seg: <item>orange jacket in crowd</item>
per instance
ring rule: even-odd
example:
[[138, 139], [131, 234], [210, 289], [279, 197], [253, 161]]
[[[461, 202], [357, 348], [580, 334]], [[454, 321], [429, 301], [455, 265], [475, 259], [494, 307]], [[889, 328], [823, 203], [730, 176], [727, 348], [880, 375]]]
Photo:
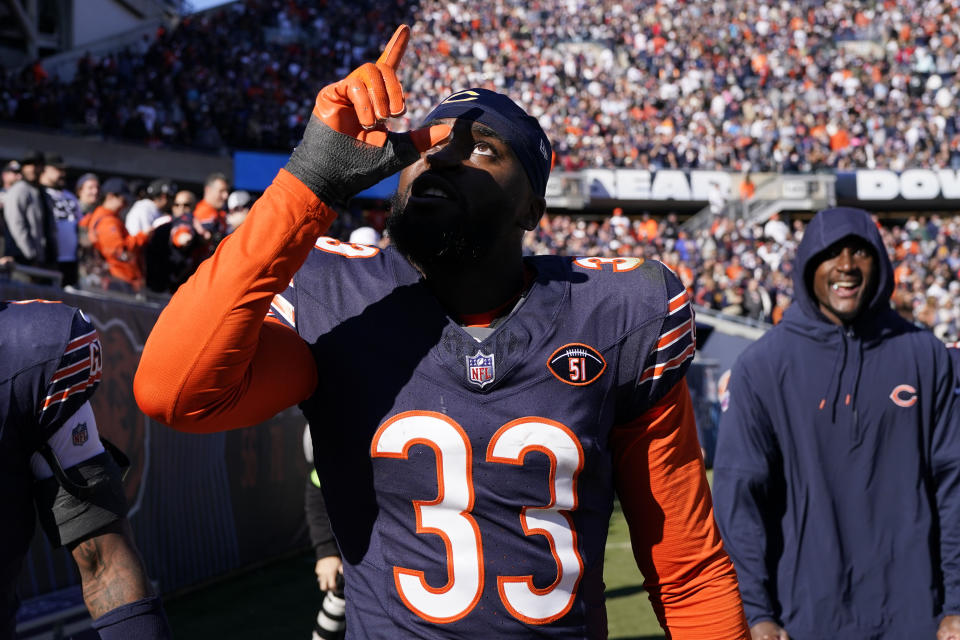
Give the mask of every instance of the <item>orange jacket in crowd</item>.
[[86, 223], [90, 240], [93, 246], [105, 259], [111, 275], [136, 287], [141, 285], [144, 277], [141, 262], [142, 247], [149, 241], [150, 235], [146, 233], [134, 235], [129, 234], [119, 213], [102, 206], [98, 206], [90, 215]]
[[193, 212], [194, 219], [202, 224], [204, 224], [216, 221], [219, 228], [226, 229], [226, 211], [217, 209], [207, 202], [201, 199], [197, 204]]

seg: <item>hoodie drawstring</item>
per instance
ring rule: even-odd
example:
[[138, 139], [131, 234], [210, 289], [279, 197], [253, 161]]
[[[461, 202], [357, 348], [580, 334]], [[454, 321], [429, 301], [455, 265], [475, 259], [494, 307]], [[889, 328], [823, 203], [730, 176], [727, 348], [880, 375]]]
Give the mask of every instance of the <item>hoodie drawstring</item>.
[[858, 358], [853, 388], [851, 392], [853, 405], [852, 412], [854, 441], [855, 445], [860, 443], [862, 435], [859, 420], [859, 416], [856, 402], [861, 376], [863, 370], [864, 352], [863, 339], [858, 339]]
[[864, 348], [862, 339], [858, 339], [858, 358], [857, 367], [852, 394], [852, 401], [855, 408], [856, 406], [856, 396], [863, 368], [863, 356]]
[[[831, 420], [835, 423], [837, 419], [837, 407], [841, 393], [842, 372], [846, 368], [849, 352], [848, 341], [849, 335], [841, 328], [843, 349], [841, 358], [835, 359], [832, 373], [819, 405], [820, 411], [825, 408], [832, 388], [834, 394], [831, 403]], [[857, 393], [863, 370], [863, 359], [864, 348], [862, 339], [857, 339], [856, 363], [850, 363], [855, 365], [855, 372], [852, 389], [845, 394], [844, 406], [852, 406], [854, 440], [859, 441], [860, 436], [859, 422], [856, 402], [857, 398]]]
[[842, 357], [834, 360], [834, 366], [829, 381], [819, 405], [820, 410], [825, 408], [831, 389], [833, 389], [833, 397], [831, 403], [831, 409], [832, 421], [836, 422], [836, 407], [840, 394], [840, 374], [846, 366], [847, 352], [847, 344], [846, 335], [840, 327], [841, 336], [841, 340], [843, 347]]

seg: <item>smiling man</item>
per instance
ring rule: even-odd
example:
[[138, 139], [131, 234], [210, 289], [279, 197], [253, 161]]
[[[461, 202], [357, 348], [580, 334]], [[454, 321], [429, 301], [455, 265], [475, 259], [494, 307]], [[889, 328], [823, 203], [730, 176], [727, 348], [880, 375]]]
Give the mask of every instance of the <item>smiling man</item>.
[[714, 489], [718, 521], [728, 550], [736, 566], [753, 640], [896, 640], [960, 638], [960, 458], [960, 410], [955, 399], [952, 365], [944, 345], [931, 334], [906, 322], [889, 306], [894, 275], [879, 232], [867, 211], [837, 208], [820, 211], [808, 226], [799, 247], [794, 278], [795, 301], [779, 324], [743, 353], [733, 368], [715, 456]]
[[[693, 354], [693, 316], [682, 284], [662, 263], [633, 259], [522, 258], [522, 237], [543, 215], [551, 147], [539, 124], [506, 96], [474, 87], [444, 98], [416, 132], [390, 133], [383, 121], [404, 112], [404, 97], [395, 73], [410, 31], [401, 26], [378, 61], [321, 90], [303, 140], [244, 222], [176, 293], [148, 339], [135, 383], [136, 399], [149, 415], [180, 430], [203, 432], [253, 425], [298, 402], [311, 426], [315, 464], [343, 561], [349, 638], [606, 638], [603, 575], [604, 548], [615, 492], [620, 496], [647, 591], [664, 627], [676, 638], [737, 640], [747, 638], [735, 577], [716, 530], [684, 374]], [[394, 246], [386, 249], [320, 237], [334, 218], [332, 206], [402, 169], [388, 229]]]

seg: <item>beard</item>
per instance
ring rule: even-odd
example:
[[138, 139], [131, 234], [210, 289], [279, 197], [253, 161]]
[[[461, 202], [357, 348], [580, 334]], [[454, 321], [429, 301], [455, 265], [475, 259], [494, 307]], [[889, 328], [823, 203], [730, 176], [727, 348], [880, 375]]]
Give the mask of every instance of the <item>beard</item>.
[[407, 198], [395, 192], [390, 200], [390, 214], [386, 221], [386, 229], [391, 241], [405, 258], [422, 271], [427, 272], [438, 269], [455, 269], [474, 263], [490, 254], [496, 243], [496, 232], [492, 225], [479, 223], [467, 212], [454, 216], [437, 216], [412, 212], [407, 206]]

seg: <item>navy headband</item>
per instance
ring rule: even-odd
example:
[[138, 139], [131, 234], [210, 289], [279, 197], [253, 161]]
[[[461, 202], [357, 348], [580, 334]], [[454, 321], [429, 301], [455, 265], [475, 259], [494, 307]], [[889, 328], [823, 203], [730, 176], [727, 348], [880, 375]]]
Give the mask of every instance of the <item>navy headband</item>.
[[424, 124], [443, 118], [454, 118], [465, 116], [469, 119], [489, 126], [506, 141], [525, 170], [534, 193], [541, 197], [545, 195], [546, 184], [550, 173], [552, 152], [550, 142], [537, 121], [505, 95], [481, 88], [472, 88], [454, 93], [445, 99], [424, 119]]

